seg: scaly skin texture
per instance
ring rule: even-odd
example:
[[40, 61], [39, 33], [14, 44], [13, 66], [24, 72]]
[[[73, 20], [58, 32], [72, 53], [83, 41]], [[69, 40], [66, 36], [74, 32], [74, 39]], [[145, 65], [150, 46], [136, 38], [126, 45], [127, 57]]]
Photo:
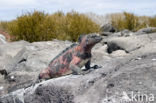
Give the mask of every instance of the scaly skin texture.
[[65, 75], [72, 74], [70, 73], [77, 74], [83, 74], [84, 71], [81, 70], [82, 67], [85, 66], [86, 70], [90, 69], [91, 54], [91, 50], [95, 44], [96, 44], [102, 40], [103, 39], [99, 36], [95, 34], [90, 34], [88, 35], [81, 35], [79, 38], [79, 42], [78, 44], [74, 44], [70, 46], [70, 47], [66, 49], [57, 56], [52, 60], [47, 68], [40, 72], [39, 77], [39, 79], [49, 79]]

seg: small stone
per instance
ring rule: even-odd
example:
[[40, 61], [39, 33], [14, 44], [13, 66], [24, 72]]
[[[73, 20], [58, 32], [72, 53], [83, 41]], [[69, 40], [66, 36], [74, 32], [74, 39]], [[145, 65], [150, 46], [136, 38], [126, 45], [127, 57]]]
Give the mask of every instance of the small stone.
[[9, 78], [13, 79], [16, 77], [12, 76]]
[[107, 85], [107, 88], [113, 88], [115, 86], [113, 85], [115, 84], [111, 83]]
[[3, 90], [5, 88], [2, 86], [0, 86], [0, 90]]
[[136, 60], [141, 60], [143, 58], [136, 58]]

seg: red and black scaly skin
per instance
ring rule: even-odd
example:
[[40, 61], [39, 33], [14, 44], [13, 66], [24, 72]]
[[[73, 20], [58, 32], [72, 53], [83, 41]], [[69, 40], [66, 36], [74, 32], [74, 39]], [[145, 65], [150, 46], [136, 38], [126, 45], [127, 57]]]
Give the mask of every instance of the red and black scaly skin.
[[78, 44], [74, 44], [70, 46], [70, 47], [66, 49], [57, 56], [52, 60], [47, 68], [40, 72], [39, 77], [39, 79], [48, 79], [57, 77], [73, 73], [74, 74], [81, 74], [84, 72], [81, 69], [81, 67], [85, 66], [86, 70], [90, 69], [91, 54], [91, 50], [95, 44], [96, 44], [102, 40], [103, 39], [99, 36], [95, 34], [91, 34], [87, 35], [81, 35], [79, 38], [79, 42]]

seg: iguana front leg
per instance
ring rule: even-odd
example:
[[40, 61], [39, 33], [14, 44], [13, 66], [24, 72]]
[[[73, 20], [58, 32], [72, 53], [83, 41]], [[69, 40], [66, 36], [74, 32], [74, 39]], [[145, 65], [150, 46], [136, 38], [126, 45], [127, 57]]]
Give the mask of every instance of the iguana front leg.
[[[72, 73], [77, 75], [84, 74], [89, 73], [84, 71], [79, 67], [81, 67], [83, 66], [80, 66], [82, 61], [79, 57], [74, 57], [69, 66], [69, 68], [72, 72]], [[85, 65], [85, 64], [84, 63], [84, 65]]]
[[91, 60], [89, 60], [85, 65], [85, 69], [82, 71], [86, 71], [90, 69], [91, 67], [90, 66]]
[[85, 65], [85, 69], [82, 71], [86, 71], [90, 69], [97, 69], [103, 67], [101, 66], [95, 65], [91, 67], [90, 64], [91, 64], [91, 60], [89, 60]]

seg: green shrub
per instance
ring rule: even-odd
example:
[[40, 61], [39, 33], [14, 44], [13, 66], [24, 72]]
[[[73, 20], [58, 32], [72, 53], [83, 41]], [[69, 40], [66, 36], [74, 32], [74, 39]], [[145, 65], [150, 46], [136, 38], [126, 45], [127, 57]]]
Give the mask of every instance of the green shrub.
[[119, 30], [127, 29], [131, 30], [136, 31], [137, 27], [138, 29], [139, 22], [139, 18], [133, 14], [131, 13], [124, 12], [123, 14], [119, 14], [111, 15], [112, 25], [114, 26]]
[[123, 24], [124, 24], [124, 20], [123, 22], [124, 18], [124, 15], [120, 13], [114, 13], [116, 14], [112, 14], [108, 17], [111, 18], [111, 24], [116, 28], [118, 29], [116, 30], [123, 30], [125, 28]]
[[124, 23], [125, 29], [134, 30], [135, 30], [138, 25], [138, 17], [137, 17], [133, 14], [132, 14], [125, 12], [124, 11], [125, 20], [124, 18]]
[[8, 28], [9, 22], [5, 21], [1, 21], [0, 24], [0, 30], [7, 32], [8, 30]]
[[155, 17], [141, 16], [137, 16], [131, 13], [123, 12], [125, 13], [121, 13], [111, 14], [110, 16], [112, 25], [118, 29], [116, 30], [120, 30], [119, 31], [124, 29], [128, 29], [134, 31], [136, 31], [142, 28], [151, 27], [156, 27], [156, 15]]
[[68, 25], [66, 29], [66, 34], [70, 36], [72, 41], [76, 41], [78, 38], [80, 34], [86, 34], [94, 32], [98, 32], [99, 30], [99, 26], [84, 15], [83, 14], [79, 14], [75, 12], [70, 12], [72, 13], [68, 13], [66, 16], [67, 21], [66, 19]]
[[156, 16], [152, 17], [154, 18], [150, 17], [149, 20], [149, 25], [155, 27], [156, 27]]
[[13, 21], [12, 22], [9, 26], [9, 33], [15, 37], [14, 39], [17, 40], [25, 40], [31, 42], [40, 40], [40, 36], [43, 36], [39, 34], [41, 33], [39, 32], [37, 32], [37, 30], [38, 26], [42, 25], [42, 24], [46, 18], [47, 15], [43, 12], [33, 11], [35, 12], [31, 13], [30, 12], [23, 15], [19, 17], [17, 17], [17, 19]]
[[80, 14], [76, 12], [72, 12], [65, 14], [61, 12], [60, 11], [53, 14], [52, 15], [46, 14], [43, 12], [35, 11], [31, 13], [29, 12], [19, 17], [14, 21], [12, 21], [9, 25], [9, 33], [14, 36], [14, 40], [25, 40], [30, 42], [39, 41], [43, 41], [55, 39], [67, 40], [76, 41], [80, 34], [86, 34], [94, 32], [98, 32], [99, 28], [99, 25], [98, 25], [82, 14]]
[[[45, 41], [55, 39], [77, 41], [78, 37], [82, 34], [86, 34], [95, 32], [99, 32], [100, 26], [84, 15], [73, 11], [66, 14], [60, 11], [50, 15], [43, 12], [38, 11], [34, 11], [32, 12], [28, 12], [16, 18], [18, 19], [8, 22], [0, 22], [0, 30], [6, 31], [10, 33], [13, 38], [13, 40], [25, 40], [30, 42], [39, 41]], [[128, 29], [134, 31], [136, 31], [142, 28], [149, 27], [156, 27], [156, 15], [155, 17], [141, 16], [137, 16], [131, 13], [123, 12], [125, 13], [117, 13], [109, 15], [110, 16], [112, 25], [119, 30]]]

